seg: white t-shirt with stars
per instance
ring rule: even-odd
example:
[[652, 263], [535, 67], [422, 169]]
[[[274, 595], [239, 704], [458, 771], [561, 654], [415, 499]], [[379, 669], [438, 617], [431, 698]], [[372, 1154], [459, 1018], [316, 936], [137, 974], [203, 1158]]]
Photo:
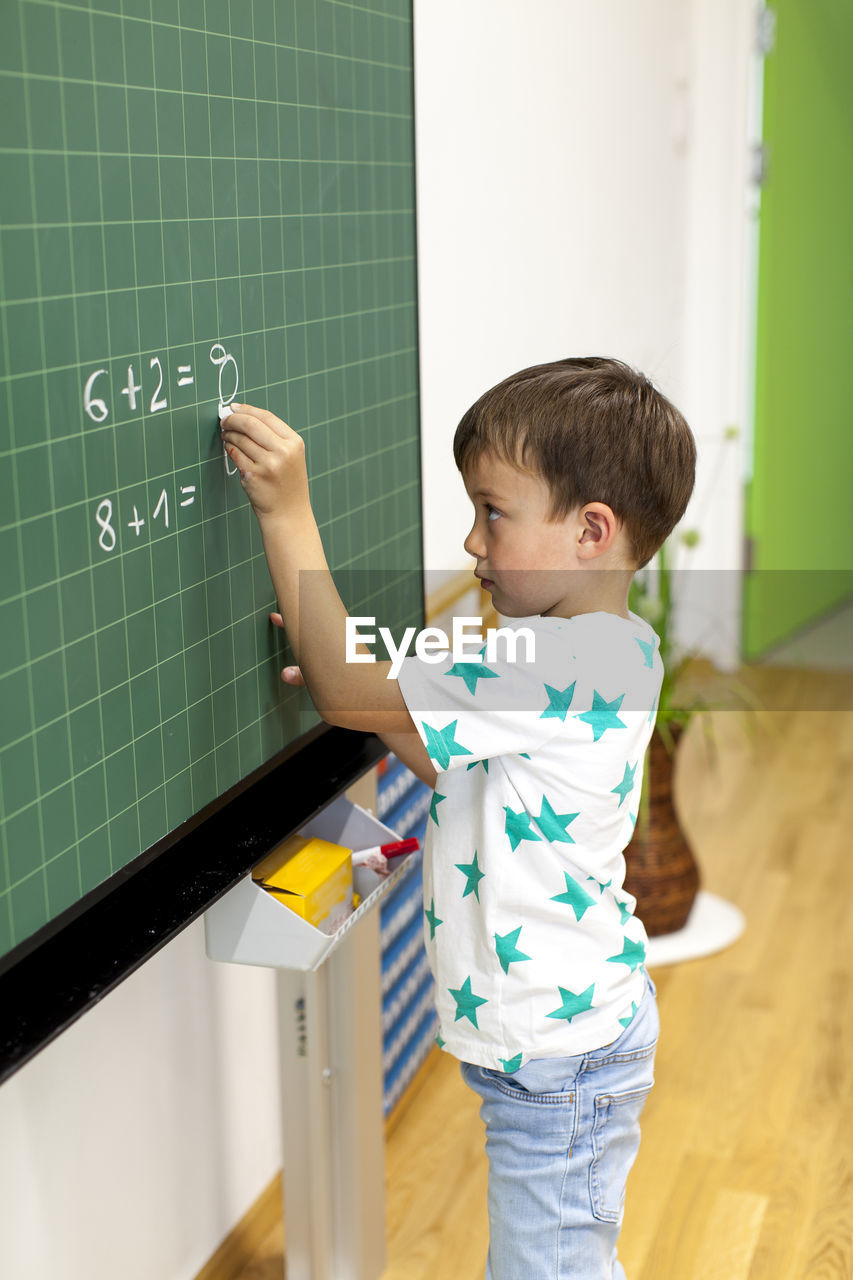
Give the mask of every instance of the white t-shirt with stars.
[[525, 661], [521, 642], [514, 662], [498, 641], [497, 658], [455, 664], [448, 654], [437, 662], [407, 657], [399, 674], [399, 688], [438, 773], [425, 840], [424, 869], [425, 943], [435, 981], [440, 1045], [459, 1059], [501, 1071], [515, 1071], [531, 1058], [577, 1055], [611, 1043], [631, 1020], [644, 990], [645, 929], [633, 913], [636, 901], [622, 889], [625, 872], [624, 851], [636, 822], [646, 750], [652, 733], [663, 673], [658, 636], [642, 618], [599, 611], [569, 618], [535, 617], [512, 619], [512, 630], [530, 629], [535, 639], [535, 660]]

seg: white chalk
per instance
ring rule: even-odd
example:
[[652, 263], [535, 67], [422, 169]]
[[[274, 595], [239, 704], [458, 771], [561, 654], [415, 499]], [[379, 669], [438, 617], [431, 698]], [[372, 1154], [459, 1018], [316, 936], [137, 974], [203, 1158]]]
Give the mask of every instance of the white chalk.
[[228, 418], [232, 412], [231, 406], [220, 403], [219, 405], [218, 412], [220, 422]]

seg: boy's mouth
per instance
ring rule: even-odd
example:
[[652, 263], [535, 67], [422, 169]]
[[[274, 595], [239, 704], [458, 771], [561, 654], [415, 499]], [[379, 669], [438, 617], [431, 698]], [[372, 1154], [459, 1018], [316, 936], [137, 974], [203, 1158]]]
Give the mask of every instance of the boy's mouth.
[[487, 590], [491, 590], [494, 585], [494, 580], [475, 572], [475, 577], [477, 577], [482, 587]]

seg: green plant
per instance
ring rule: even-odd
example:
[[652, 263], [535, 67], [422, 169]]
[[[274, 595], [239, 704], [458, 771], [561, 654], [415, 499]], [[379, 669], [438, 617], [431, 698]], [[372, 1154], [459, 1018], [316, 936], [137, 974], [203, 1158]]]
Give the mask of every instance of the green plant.
[[[629, 609], [648, 621], [661, 640], [659, 648], [664, 672], [655, 720], [655, 727], [672, 758], [676, 745], [671, 726], [677, 725], [683, 732], [695, 714], [732, 706], [729, 700], [709, 700], [700, 694], [688, 698], [681, 687], [686, 670], [701, 651], [693, 650], [677, 655], [673, 638], [673, 585], [669, 541], [658, 550], [655, 576], [645, 568], [634, 577], [629, 593]], [[760, 709], [761, 704], [751, 689], [734, 676], [727, 676], [726, 686], [746, 707], [754, 711]], [[649, 768], [646, 760], [637, 823], [643, 838], [648, 835], [649, 805]], [[709, 716], [703, 714], [701, 722], [713, 769], [717, 760], [712, 723]], [[690, 551], [700, 542], [700, 536], [696, 529], [681, 531], [675, 540]], [[748, 718], [747, 728], [754, 746], [755, 723]]]
[[[660, 641], [659, 650], [664, 672], [656, 714], [656, 726], [671, 755], [674, 749], [674, 741], [670, 728], [674, 722], [685, 728], [696, 711], [705, 708], [700, 698], [688, 703], [681, 703], [676, 692], [679, 678], [695, 654], [687, 653], [675, 660], [673, 650], [672, 625], [673, 620], [672, 571], [669, 561], [668, 544], [664, 543], [657, 554], [657, 583], [646, 570], [634, 578], [629, 594], [629, 608], [645, 619], [657, 633]], [[690, 547], [695, 546], [700, 539], [696, 530], [690, 530], [679, 535], [683, 544]]]

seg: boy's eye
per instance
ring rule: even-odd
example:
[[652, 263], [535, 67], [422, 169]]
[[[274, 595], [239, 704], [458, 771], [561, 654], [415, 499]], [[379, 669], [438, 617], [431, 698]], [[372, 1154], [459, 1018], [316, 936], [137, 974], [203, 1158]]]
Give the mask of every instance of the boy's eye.
[[498, 510], [489, 504], [486, 504], [487, 517], [490, 521], [499, 518], [501, 514]]

